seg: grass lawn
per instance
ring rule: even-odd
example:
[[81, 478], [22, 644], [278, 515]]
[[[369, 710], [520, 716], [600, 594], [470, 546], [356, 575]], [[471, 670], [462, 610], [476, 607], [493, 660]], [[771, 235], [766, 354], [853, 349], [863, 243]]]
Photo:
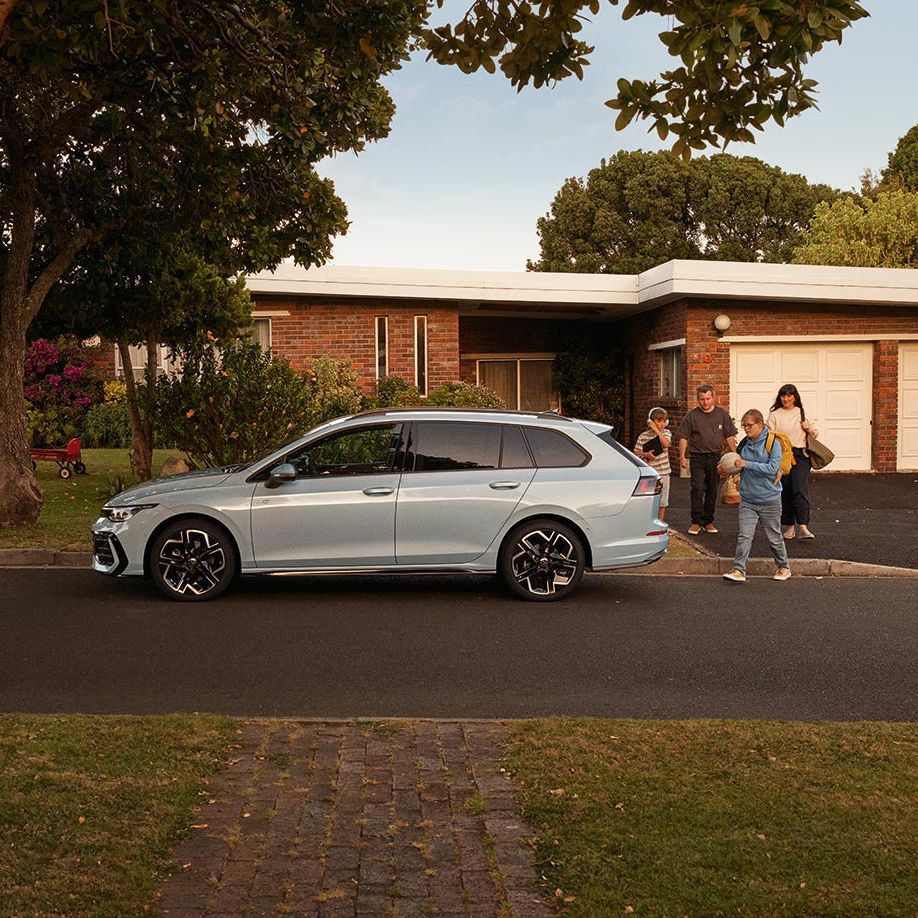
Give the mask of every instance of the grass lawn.
[[[0, 548], [37, 548], [90, 551], [92, 546], [89, 526], [99, 517], [99, 508], [119, 489], [116, 480], [120, 477], [123, 489], [133, 482], [127, 449], [86, 449], [81, 453], [88, 472], [84, 475], [74, 475], [66, 480], [59, 478], [57, 463], [42, 461], [37, 464], [36, 474], [44, 494], [44, 502], [38, 522], [34, 527], [10, 529], [0, 527]], [[154, 450], [152, 467], [156, 475], [171, 450]]]
[[218, 770], [226, 759], [234, 724], [226, 719], [198, 716], [137, 717], [33, 716], [0, 715], [0, 917], [119, 918], [142, 914], [171, 866], [171, 847], [190, 828], [193, 808], [200, 801], [206, 775]]
[[507, 768], [523, 786], [525, 815], [538, 834], [537, 859], [548, 888], [571, 915], [702, 916], [910, 916], [918, 916], [918, 724], [819, 724], [705, 721], [632, 721], [552, 719], [515, 724], [506, 759]]

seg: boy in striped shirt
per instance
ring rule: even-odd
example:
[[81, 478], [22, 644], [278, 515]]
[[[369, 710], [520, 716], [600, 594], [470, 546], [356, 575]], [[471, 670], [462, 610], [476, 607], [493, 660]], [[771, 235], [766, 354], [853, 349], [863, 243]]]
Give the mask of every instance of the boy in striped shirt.
[[[669, 449], [671, 442], [671, 433], [667, 428], [669, 422], [667, 410], [657, 406], [648, 413], [648, 428], [639, 435], [635, 444], [634, 453], [657, 471], [661, 478], [662, 488], [660, 504], [659, 518], [663, 521], [669, 503], [671, 468], [669, 456]], [[645, 449], [645, 445], [654, 438], [658, 438], [663, 448], [655, 451]]]

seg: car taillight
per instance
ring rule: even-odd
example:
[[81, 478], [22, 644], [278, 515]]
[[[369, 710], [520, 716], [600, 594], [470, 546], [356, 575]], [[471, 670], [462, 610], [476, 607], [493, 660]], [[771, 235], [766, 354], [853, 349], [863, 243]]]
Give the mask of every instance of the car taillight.
[[658, 494], [662, 491], [662, 479], [658, 477], [652, 477], [646, 476], [638, 479], [637, 483], [633, 491], [633, 496], [650, 496]]

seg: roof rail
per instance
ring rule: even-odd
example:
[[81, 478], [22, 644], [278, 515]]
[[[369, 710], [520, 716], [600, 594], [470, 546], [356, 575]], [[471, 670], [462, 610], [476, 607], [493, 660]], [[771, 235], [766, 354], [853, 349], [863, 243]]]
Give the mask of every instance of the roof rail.
[[467, 408], [447, 406], [420, 405], [422, 406], [401, 406], [370, 409], [356, 413], [355, 417], [379, 416], [392, 414], [412, 412], [450, 412], [472, 414], [496, 414], [566, 421], [571, 421], [571, 419], [553, 410], [547, 411], [531, 411], [497, 408]]

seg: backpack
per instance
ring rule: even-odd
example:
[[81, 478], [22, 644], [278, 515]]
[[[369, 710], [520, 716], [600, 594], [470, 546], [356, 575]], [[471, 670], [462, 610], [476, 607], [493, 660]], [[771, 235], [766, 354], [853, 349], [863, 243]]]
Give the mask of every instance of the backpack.
[[777, 440], [782, 450], [781, 461], [778, 473], [775, 479], [775, 485], [779, 482], [782, 477], [790, 473], [791, 469], [796, 463], [790, 439], [786, 434], [773, 431], [769, 431], [766, 439], [765, 448], [769, 456], [771, 455], [775, 440]]

